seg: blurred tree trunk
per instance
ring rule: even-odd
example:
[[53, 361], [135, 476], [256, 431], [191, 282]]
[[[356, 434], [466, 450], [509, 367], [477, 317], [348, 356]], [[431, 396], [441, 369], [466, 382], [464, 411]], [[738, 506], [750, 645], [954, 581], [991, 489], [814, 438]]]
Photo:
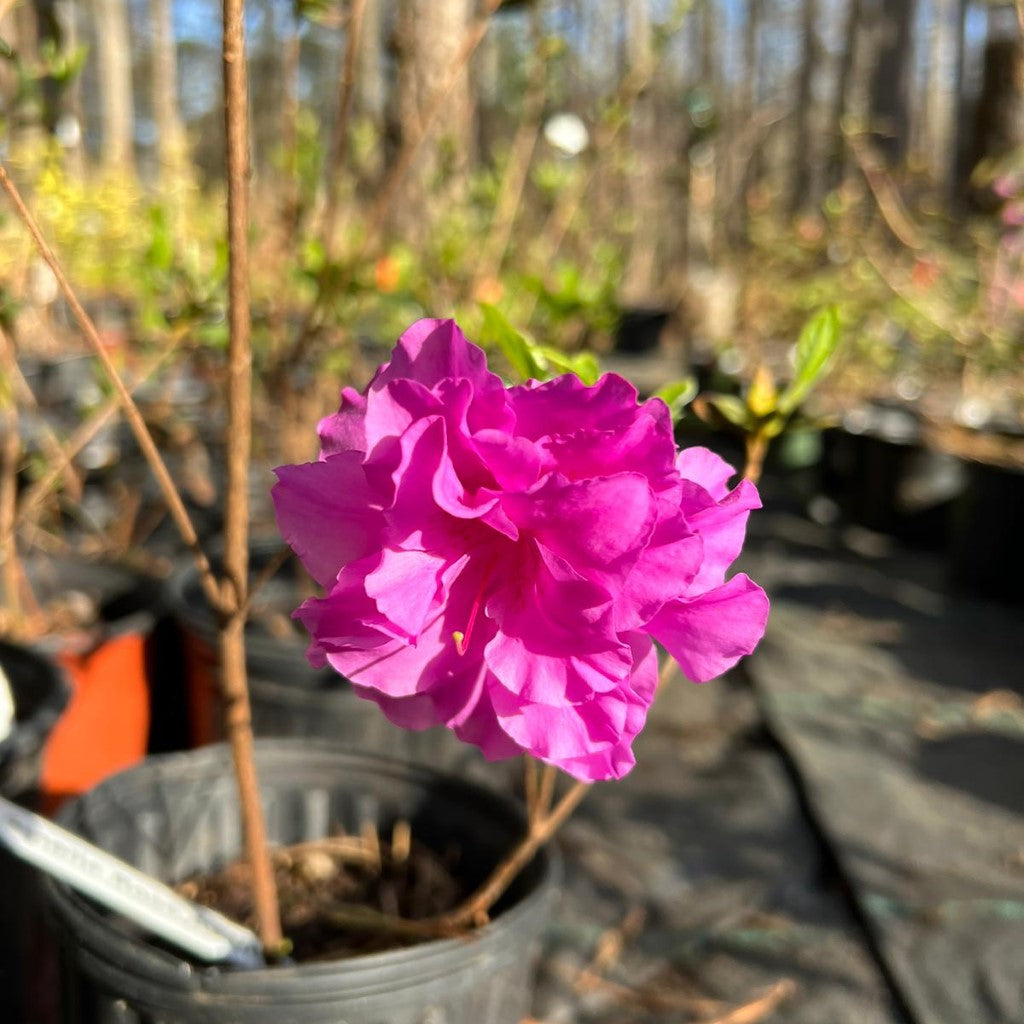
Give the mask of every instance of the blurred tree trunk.
[[368, 182], [374, 182], [379, 179], [382, 171], [384, 156], [385, 115], [387, 102], [387, 87], [384, 74], [384, 63], [381, 0], [366, 0], [363, 15], [363, 22], [359, 40], [356, 87], [354, 106], [358, 118], [372, 126], [371, 140], [367, 152], [363, 154], [359, 169], [363, 178]]
[[[0, 38], [4, 39], [11, 48], [17, 60], [30, 66], [37, 62], [37, 28], [35, 12], [31, 5], [17, 4], [7, 10], [0, 22]], [[2, 105], [3, 130], [8, 139], [15, 141], [27, 128], [25, 122], [31, 120], [19, 106], [20, 96], [18, 71], [14, 62], [0, 59], [0, 101]], [[38, 118], [40, 114], [38, 110], [34, 112]]]
[[989, 7], [981, 89], [976, 106], [971, 154], [972, 167], [984, 161], [994, 161], [1006, 156], [1024, 142], [1024, 56], [1013, 4]]
[[[628, 130], [627, 146], [631, 158], [628, 165], [627, 194], [633, 228], [622, 290], [624, 300], [631, 304], [650, 304], [655, 297], [662, 186], [657, 170], [658, 143], [655, 119], [654, 94], [649, 90], [636, 100], [632, 110]], [[624, 0], [627, 72], [648, 74], [653, 60], [650, 13], [648, 0]]]
[[816, 172], [816, 142], [814, 130], [814, 71], [820, 58], [820, 49], [817, 32], [818, 0], [802, 0], [801, 13], [802, 54], [797, 79], [794, 118], [794, 146], [792, 154], [791, 175], [788, 206], [791, 214], [817, 207], [821, 200], [820, 180]]
[[720, 248], [724, 212], [719, 209], [723, 192], [722, 185], [728, 173], [728, 149], [723, 133], [724, 116], [721, 65], [717, 27], [717, 12], [715, 0], [699, 0], [697, 15], [699, 47], [700, 88], [705, 91], [713, 113], [708, 137], [695, 145], [691, 153], [690, 176], [690, 226], [691, 234], [689, 254], [714, 261]]
[[[400, 0], [396, 27], [398, 58], [397, 97], [401, 146], [419, 136], [432, 98], [445, 82], [464, 43], [470, 22], [471, 9], [468, 0]], [[466, 177], [471, 158], [473, 109], [467, 67], [462, 67], [445, 104], [445, 113], [423, 141], [403, 185], [403, 195], [395, 210], [397, 225], [408, 238], [415, 238], [419, 231], [428, 227], [439, 204], [459, 200], [465, 193]]]
[[964, 0], [933, 0], [929, 45], [928, 79], [925, 94], [923, 153], [932, 181], [944, 194], [949, 194], [955, 167], [956, 147], [955, 143], [959, 54], [962, 50]]
[[828, 164], [828, 186], [833, 188], [839, 185], [848, 171], [849, 157], [843, 134], [846, 119], [855, 109], [854, 97], [855, 71], [858, 66], [858, 56], [863, 56], [860, 32], [863, 0], [847, 0], [842, 37], [844, 44], [839, 63], [829, 127], [830, 150]]
[[280, 121], [281, 174], [282, 179], [280, 191], [280, 216], [286, 244], [290, 244], [298, 225], [302, 210], [302, 199], [299, 178], [299, 80], [301, 53], [301, 19], [293, 9], [288, 16], [282, 43], [282, 91]]
[[104, 169], [134, 174], [134, 114], [130, 41], [127, 4], [126, 0], [93, 0], [93, 12], [97, 50], [96, 59], [102, 117], [102, 143], [101, 158]]
[[914, 0], [872, 0], [870, 17], [874, 40], [874, 61], [870, 89], [870, 126], [878, 147], [890, 164], [902, 162], [909, 146], [911, 69], [913, 53], [912, 30], [916, 4]]
[[163, 187], [182, 185], [187, 179], [189, 168], [186, 135], [180, 112], [178, 93], [177, 54], [173, 26], [171, 0], [149, 0], [149, 9], [152, 31], [152, 106], [157, 135], [156, 147], [160, 178]]

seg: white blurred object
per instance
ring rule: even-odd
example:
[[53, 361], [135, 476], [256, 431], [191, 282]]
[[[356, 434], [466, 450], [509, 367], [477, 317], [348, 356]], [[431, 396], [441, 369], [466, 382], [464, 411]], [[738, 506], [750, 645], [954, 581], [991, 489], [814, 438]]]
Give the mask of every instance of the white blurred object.
[[6, 675], [0, 666], [0, 741], [5, 740], [10, 733], [15, 719], [15, 711], [13, 695]]
[[589, 133], [582, 119], [573, 113], [564, 112], [552, 116], [544, 125], [544, 137], [549, 144], [569, 156], [576, 156], [583, 152], [589, 144]]
[[82, 141], [82, 131], [78, 119], [72, 114], [64, 114], [59, 118], [55, 127], [54, 134], [62, 147], [69, 149], [78, 147]]
[[59, 286], [56, 278], [51, 269], [41, 260], [37, 259], [30, 263], [27, 286], [27, 293], [32, 304], [39, 307], [49, 306], [56, 300], [59, 294]]

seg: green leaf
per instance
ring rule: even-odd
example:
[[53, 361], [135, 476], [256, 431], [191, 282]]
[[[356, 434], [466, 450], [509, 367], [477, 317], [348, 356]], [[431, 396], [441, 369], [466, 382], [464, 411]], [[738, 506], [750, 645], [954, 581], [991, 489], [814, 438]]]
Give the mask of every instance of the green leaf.
[[546, 378], [545, 368], [537, 357], [537, 352], [526, 336], [514, 328], [502, 312], [493, 304], [481, 302], [480, 306], [484, 319], [480, 337], [483, 342], [497, 344], [516, 373], [524, 380], [531, 378], [541, 380]]
[[784, 415], [789, 415], [804, 402], [824, 372], [839, 343], [840, 337], [839, 315], [836, 307], [830, 306], [821, 311], [809, 320], [801, 332], [797, 342], [794, 379], [779, 398], [777, 410]]
[[534, 353], [543, 367], [544, 377], [550, 376], [552, 370], [562, 373], [573, 373], [586, 385], [595, 384], [600, 375], [600, 367], [596, 356], [589, 352], [570, 354], [554, 348], [545, 346], [534, 347]]
[[685, 407], [689, 405], [698, 394], [698, 383], [692, 375], [670, 382], [655, 392], [654, 397], [659, 398], [667, 404], [673, 419], [677, 418]]
[[778, 413], [773, 413], [764, 419], [758, 429], [758, 433], [765, 438], [771, 439], [779, 436], [786, 430], [788, 423], [787, 417]]
[[[701, 406], [709, 411], [712, 415], [712, 419], [716, 418], [736, 428], [745, 433], [751, 433], [757, 428], [749, 409], [743, 399], [733, 395], [712, 393], [701, 396]], [[701, 410], [694, 408], [701, 416]], [[702, 414], [702, 418], [708, 418]]]

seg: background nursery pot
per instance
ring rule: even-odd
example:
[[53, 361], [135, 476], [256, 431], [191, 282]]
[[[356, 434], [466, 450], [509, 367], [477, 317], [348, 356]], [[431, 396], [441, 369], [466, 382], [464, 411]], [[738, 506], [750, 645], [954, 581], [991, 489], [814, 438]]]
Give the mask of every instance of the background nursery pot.
[[[321, 737], [362, 749], [383, 751], [440, 768], [470, 767], [485, 773], [488, 769], [474, 749], [460, 742], [446, 729], [436, 728], [417, 733], [399, 729], [388, 722], [374, 703], [357, 696], [347, 681], [332, 669], [314, 669], [306, 658], [309, 636], [295, 627], [290, 614], [315, 588], [291, 553], [255, 596], [246, 635], [246, 658], [253, 726], [256, 736]], [[196, 569], [190, 565], [178, 572], [172, 582], [174, 613], [181, 629], [188, 697], [190, 738], [195, 747], [224, 739], [223, 707], [220, 686], [216, 619], [205, 598]], [[280, 540], [257, 541], [250, 549], [250, 569], [255, 580], [280, 555]]]
[[[162, 1024], [394, 1024], [518, 1024], [528, 1011], [535, 954], [554, 890], [555, 861], [543, 849], [498, 905], [492, 922], [468, 939], [434, 941], [405, 949], [342, 960], [242, 972], [197, 967], [148, 940], [58, 883], [47, 884], [64, 956], [63, 1020], [68, 1024], [113, 1020], [126, 1024], [158, 1021]], [[386, 832], [399, 817], [410, 821], [413, 837], [439, 851], [457, 843], [462, 852], [456, 874], [467, 889], [479, 884], [526, 828], [519, 808], [508, 800], [464, 781], [383, 757], [339, 751], [324, 744], [279, 740], [257, 743], [257, 761], [271, 842], [284, 845], [320, 837], [339, 827], [355, 834], [366, 821]], [[112, 853], [169, 882], [218, 867], [239, 856], [242, 836], [229, 750], [219, 745], [191, 753], [154, 758], [105, 782], [62, 809], [61, 822]]]

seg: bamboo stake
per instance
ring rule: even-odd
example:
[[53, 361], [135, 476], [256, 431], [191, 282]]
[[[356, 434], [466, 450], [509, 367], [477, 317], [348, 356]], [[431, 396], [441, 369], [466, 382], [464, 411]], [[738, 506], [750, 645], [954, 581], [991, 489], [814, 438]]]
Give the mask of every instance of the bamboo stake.
[[220, 646], [227, 729], [239, 791], [247, 856], [252, 873], [254, 905], [262, 944], [268, 955], [278, 955], [283, 945], [280, 914], [254, 758], [250, 702], [247, 682], [244, 631], [248, 584], [248, 475], [251, 446], [251, 326], [249, 300], [248, 233], [248, 105], [244, 34], [244, 0], [224, 0], [222, 53], [225, 111], [229, 269], [228, 279], [229, 333], [227, 400], [228, 414], [224, 568], [221, 605], [228, 611], [221, 625]]

